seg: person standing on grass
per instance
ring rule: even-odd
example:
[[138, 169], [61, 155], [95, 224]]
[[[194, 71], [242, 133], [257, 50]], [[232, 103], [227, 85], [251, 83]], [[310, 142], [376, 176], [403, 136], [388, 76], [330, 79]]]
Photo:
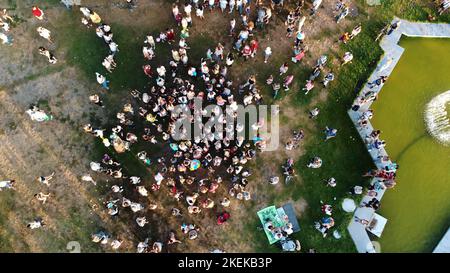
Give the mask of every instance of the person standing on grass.
[[251, 57], [254, 58], [256, 54], [259, 47], [259, 44], [257, 40], [256, 39], [252, 39], [254, 40], [251, 40], [250, 45], [251, 53]]
[[294, 46], [294, 57], [292, 57], [292, 62], [296, 63], [301, 61], [305, 55], [307, 50], [307, 48], [302, 48], [298, 46]]
[[348, 63], [351, 63], [353, 59], [353, 54], [350, 52], [346, 52], [343, 57], [343, 63], [340, 65], [342, 66]]
[[236, 8], [238, 11], [240, 16], [241, 15], [242, 17], [243, 11], [243, 1], [241, 0], [236, 0]]
[[82, 181], [89, 182], [93, 184], [95, 186], [97, 185], [96, 181], [93, 179], [91, 175], [87, 174], [86, 174], [82, 176], [81, 179]]
[[104, 107], [103, 102], [97, 94], [93, 94], [95, 95], [90, 95], [89, 98], [90, 101], [95, 104], [103, 108]]
[[109, 73], [112, 73], [113, 69], [113, 61], [112, 63], [110, 58], [105, 58], [102, 63], [102, 64]]
[[191, 15], [192, 9], [192, 5], [190, 3], [186, 2], [184, 6], [184, 12], [186, 13], [186, 17], [190, 17]]
[[50, 186], [50, 180], [52, 180], [55, 173], [53, 172], [51, 175], [47, 176], [42, 176], [38, 177], [38, 180], [39, 182], [48, 186]]
[[310, 160], [310, 161], [307, 165], [308, 168], [315, 168], [313, 169], [320, 168], [322, 165], [322, 160], [321, 158], [317, 156]]
[[41, 37], [42, 37], [47, 40], [51, 43], [53, 43], [52, 39], [51, 38], [51, 34], [50, 30], [47, 29], [42, 27], [38, 27], [37, 30], [37, 31]]
[[305, 37], [305, 33], [302, 31], [298, 31], [296, 35], [296, 37], [295, 46], [297, 47], [301, 44], [303, 44]]
[[211, 13], [213, 9], [214, 9], [215, 5], [215, 0], [209, 0], [208, 3], [209, 9]]
[[320, 113], [320, 109], [316, 107], [316, 108], [313, 109], [309, 111], [309, 118], [312, 119], [316, 118], [319, 114]]
[[289, 91], [290, 87], [289, 89], [289, 85], [293, 82], [294, 76], [295, 75], [288, 75], [285, 79], [283, 85], [285, 91]]
[[304, 91], [305, 91], [305, 95], [307, 95], [314, 87], [314, 82], [312, 80], [308, 80], [306, 83], [304, 88], [301, 89]]
[[8, 20], [12, 23], [14, 22], [14, 20], [11, 16], [7, 14], [7, 10], [5, 9], [3, 9], [0, 13], [0, 19], [5, 20], [5, 21]]
[[356, 36], [360, 34], [362, 30], [362, 26], [361, 25], [357, 25], [352, 31], [349, 37], [350, 39], [354, 39]]
[[331, 128], [330, 128], [327, 126], [325, 130], [326, 137], [325, 135], [325, 141], [326, 141], [332, 138], [336, 137], [337, 133], [337, 129]]
[[143, 68], [144, 74], [148, 76], [150, 78], [152, 78], [153, 72], [151, 66], [147, 64], [148, 65], [144, 65]]
[[229, 36], [233, 36], [235, 32], [236, 22], [237, 21], [233, 18], [230, 22], [230, 29]]
[[358, 185], [357, 185], [353, 187], [352, 187], [349, 192], [349, 194], [354, 195], [361, 195], [363, 192], [363, 187]]
[[43, 203], [41, 204], [45, 204], [47, 200], [50, 196], [50, 192], [49, 194], [45, 194], [41, 192], [38, 192], [40, 193], [34, 195], [34, 197], [39, 201]]
[[449, 9], [450, 9], [450, 1], [448, 0], [441, 0], [441, 2], [438, 9], [438, 14], [441, 15]]
[[280, 76], [286, 73], [287, 73], [288, 69], [288, 63], [286, 62], [284, 63], [283, 63], [279, 70], [280, 74], [279, 74]]
[[337, 16], [336, 17], [336, 23], [338, 23], [342, 20], [348, 16], [349, 12], [350, 11], [348, 6], [345, 3], [342, 9], [341, 8], [341, 13]]
[[28, 228], [33, 229], [37, 229], [42, 227], [46, 225], [42, 218], [37, 218], [33, 221], [28, 223], [27, 226]]
[[90, 13], [89, 17], [92, 23], [96, 24], [100, 24], [101, 22], [102, 21], [100, 16], [95, 12], [91, 10], [90, 9]]
[[322, 0], [314, 0], [312, 4], [311, 13], [311, 15], [315, 15], [317, 11], [322, 3]]
[[50, 51], [43, 47], [39, 47], [39, 54], [43, 55], [47, 57], [50, 64], [56, 64], [57, 60], [57, 58], [51, 53], [50, 52]]
[[143, 51], [144, 58], [148, 60], [152, 60], [154, 56], [155, 56], [154, 51], [151, 47], [144, 46], [142, 51]]
[[229, 4], [228, 2], [229, 8], [229, 12], [230, 14], [233, 13], [236, 3], [236, 0], [229, 0]]
[[3, 181], [0, 181], [0, 191], [2, 191], [4, 189], [13, 189], [14, 191], [15, 187], [14, 189], [15, 180], [7, 180]]
[[107, 90], [109, 90], [109, 80], [105, 79], [107, 78], [97, 72], [96, 73], [96, 77], [97, 81], [100, 85]]
[[118, 52], [119, 51], [118, 46], [115, 42], [111, 42], [110, 44], [109, 42], [110, 53], [113, 55], [115, 55], [117, 51]]
[[226, 65], [230, 67], [231, 67], [234, 62], [234, 56], [232, 52], [231, 51], [227, 54], [226, 61]]
[[51, 115], [46, 114], [43, 110], [41, 110], [36, 106], [31, 106], [30, 109], [29, 109], [25, 112], [30, 116], [31, 120], [39, 122], [48, 121], [49, 121], [53, 119], [53, 116]]
[[219, 6], [221, 10], [221, 11], [223, 14], [225, 10], [226, 10], [228, 2], [226, 1], [228, 0], [220, 0], [219, 2]]
[[272, 50], [271, 47], [268, 46], [264, 51], [264, 63], [267, 63], [268, 61], [268, 60], [272, 54]]
[[350, 36], [348, 32], [345, 32], [339, 39], [339, 41], [343, 42], [345, 44], [350, 40]]
[[44, 18], [44, 13], [39, 7], [35, 6], [33, 6], [32, 9], [32, 14], [39, 20], [43, 20]]
[[5, 32], [9, 32], [10, 28], [10, 27], [9, 23], [5, 22], [0, 18], [0, 26]]
[[172, 230], [169, 234], [169, 238], [167, 244], [170, 245], [176, 243], [182, 243], [181, 241], [177, 239], [175, 234]]
[[224, 46], [220, 43], [219, 42], [215, 49], [214, 56], [214, 58], [216, 61], [217, 62], [221, 60], [223, 60], [223, 54]]
[[326, 87], [327, 87], [330, 82], [334, 80], [334, 74], [330, 72], [331, 73], [329, 73], [325, 76], [323, 81], [322, 82], [325, 88]]
[[337, 183], [335, 178], [333, 177], [329, 178], [326, 182], [326, 185], [333, 188], [336, 187]]
[[199, 5], [196, 9], [196, 16], [203, 20], [205, 18], [204, 15], [204, 10], [202, 5]]
[[172, 6], [172, 13], [175, 20], [177, 20], [177, 18], [179, 14], [179, 9], [177, 4], [175, 2]]
[[248, 60], [249, 56], [250, 58], [251, 53], [251, 49], [249, 45], [245, 45], [242, 51], [241, 50], [241, 55], [243, 56], [245, 60]]
[[111, 243], [111, 245], [112, 249], [116, 250], [120, 247], [123, 242], [124, 241], [118, 240], [113, 240]]
[[1, 32], [0, 33], [0, 40], [2, 40], [2, 44], [11, 45], [12, 45], [13, 41], [13, 39], [9, 36]]

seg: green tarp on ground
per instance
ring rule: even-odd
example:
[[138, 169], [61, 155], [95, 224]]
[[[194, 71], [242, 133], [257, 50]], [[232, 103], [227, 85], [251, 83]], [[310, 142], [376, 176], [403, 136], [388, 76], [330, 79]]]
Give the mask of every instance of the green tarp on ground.
[[283, 219], [281, 219], [279, 215], [275, 206], [272, 206], [265, 208], [257, 212], [257, 214], [263, 226], [266, 235], [268, 239], [270, 244], [272, 244], [278, 241], [280, 239], [277, 239], [273, 236], [271, 232], [264, 228], [264, 224], [268, 221], [267, 220], [273, 221], [272, 222], [275, 227], [281, 227], [285, 225], [285, 223]]

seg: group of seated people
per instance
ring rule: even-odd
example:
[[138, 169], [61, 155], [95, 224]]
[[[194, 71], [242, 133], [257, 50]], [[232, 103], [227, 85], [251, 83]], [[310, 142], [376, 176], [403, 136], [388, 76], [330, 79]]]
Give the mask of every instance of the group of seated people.
[[285, 240], [288, 236], [294, 232], [293, 229], [293, 225], [292, 223], [287, 221], [286, 224], [281, 227], [276, 227], [273, 222], [269, 219], [266, 219], [264, 226], [264, 229], [270, 232], [275, 239], [280, 240]]

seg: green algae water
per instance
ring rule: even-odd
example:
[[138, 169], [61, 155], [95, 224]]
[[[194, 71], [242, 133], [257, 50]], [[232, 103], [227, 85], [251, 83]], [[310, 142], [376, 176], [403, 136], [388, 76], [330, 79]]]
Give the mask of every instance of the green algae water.
[[436, 141], [426, 130], [424, 119], [424, 110], [427, 103], [434, 97], [450, 89], [450, 39], [411, 38], [403, 37], [399, 44], [406, 50], [381, 92], [376, 102], [372, 105], [374, 116], [372, 123], [375, 128], [382, 130], [382, 138], [387, 141], [386, 149], [391, 158], [399, 164], [400, 168], [397, 174], [397, 183], [396, 188], [386, 191], [379, 213], [389, 220], [380, 240], [382, 252], [432, 252], [445, 232], [450, 226], [450, 147], [446, 147]]

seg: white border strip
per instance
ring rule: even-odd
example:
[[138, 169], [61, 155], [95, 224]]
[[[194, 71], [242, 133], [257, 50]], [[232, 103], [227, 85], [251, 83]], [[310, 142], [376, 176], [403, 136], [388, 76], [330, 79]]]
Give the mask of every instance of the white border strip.
[[[392, 72], [403, 54], [404, 49], [397, 44], [403, 35], [413, 37], [446, 38], [450, 38], [450, 24], [417, 23], [404, 20], [395, 17], [392, 23], [399, 21], [401, 22], [400, 26], [392, 33], [388, 36], [386, 35], [379, 44], [385, 52], [373, 74], [369, 77], [368, 82], [373, 82], [381, 76], [389, 76]], [[362, 218], [370, 221], [376, 212], [370, 208], [357, 208], [351, 221], [348, 227], [349, 232], [359, 253], [375, 253], [376, 251], [364, 225], [355, 221], [356, 217]], [[373, 102], [370, 102], [362, 105], [358, 111], [349, 110], [348, 113], [363, 141], [373, 130], [373, 125], [369, 122], [365, 129], [358, 126], [358, 120], [363, 113], [369, 109]], [[376, 158], [380, 155], [387, 155], [387, 151], [383, 148], [378, 152], [375, 148], [369, 152], [377, 168], [381, 169], [391, 162], [382, 165]], [[370, 90], [379, 93], [384, 85], [384, 84], [372, 89], [365, 85], [353, 103], [358, 104], [358, 97]], [[386, 190], [378, 190], [378, 195], [375, 197], [380, 201]], [[361, 204], [374, 198], [366, 195], [362, 199]], [[389, 60], [393, 61], [386, 67]], [[380, 73], [381, 67], [384, 70]]]

